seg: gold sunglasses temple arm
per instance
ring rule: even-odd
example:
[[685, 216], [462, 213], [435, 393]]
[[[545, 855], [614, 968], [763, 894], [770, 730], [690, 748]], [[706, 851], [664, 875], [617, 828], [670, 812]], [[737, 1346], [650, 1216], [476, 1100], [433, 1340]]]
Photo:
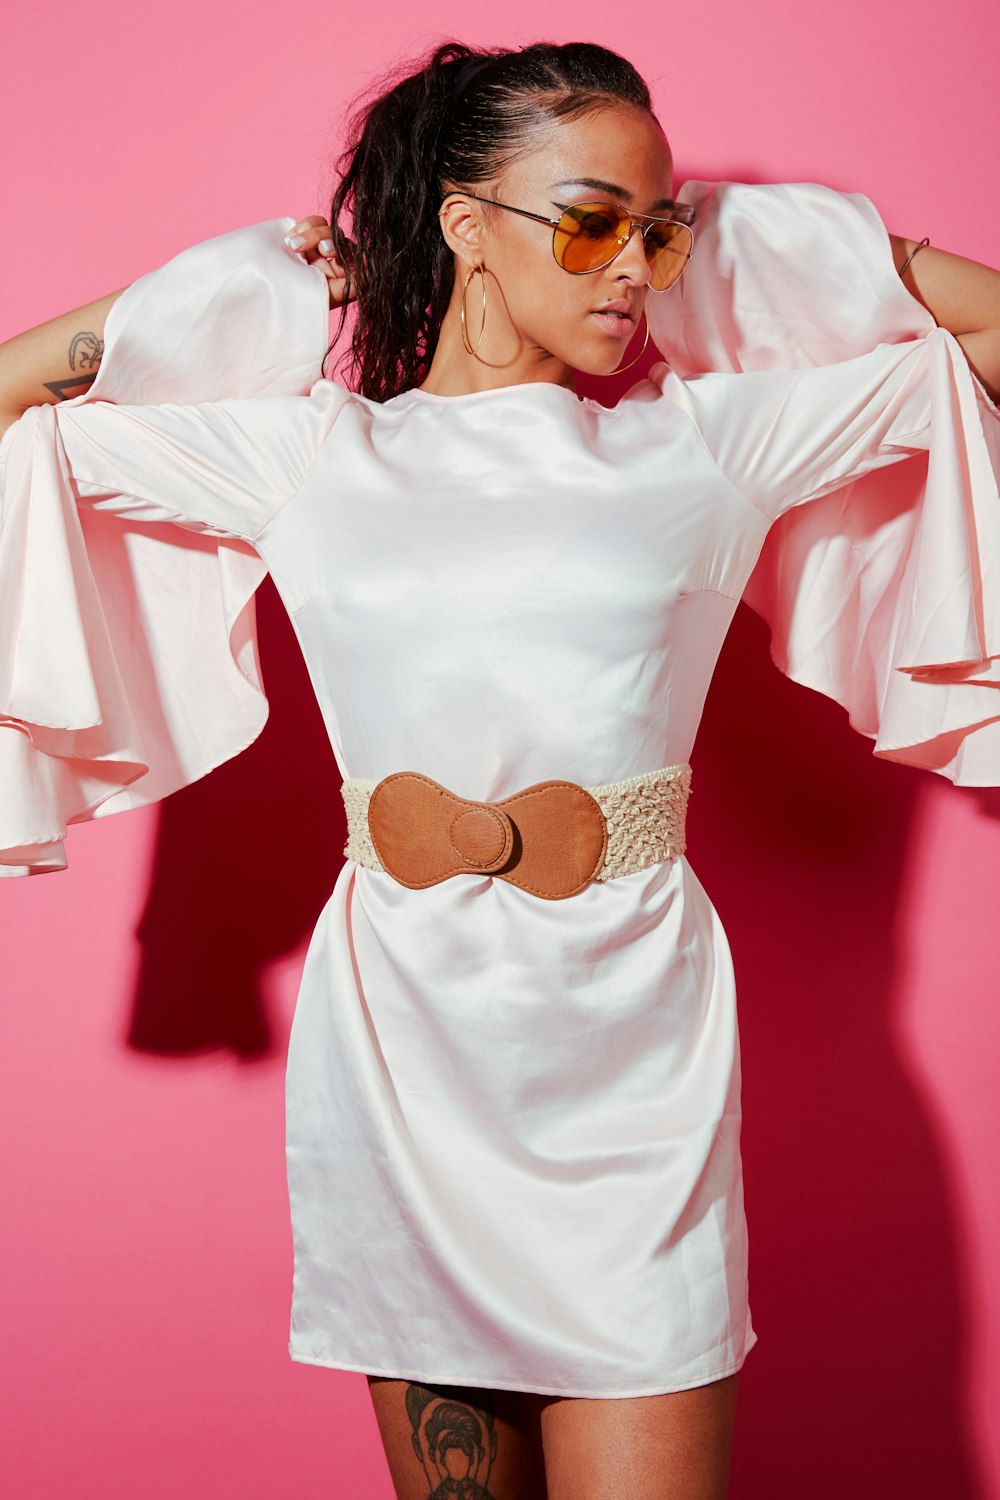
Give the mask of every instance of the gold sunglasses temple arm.
[[508, 204], [501, 203], [495, 200], [490, 200], [468, 192], [465, 196], [473, 198], [474, 200], [500, 207], [510, 211], [556, 228], [561, 221], [558, 219], [554, 219], [535, 213], [517, 208]]

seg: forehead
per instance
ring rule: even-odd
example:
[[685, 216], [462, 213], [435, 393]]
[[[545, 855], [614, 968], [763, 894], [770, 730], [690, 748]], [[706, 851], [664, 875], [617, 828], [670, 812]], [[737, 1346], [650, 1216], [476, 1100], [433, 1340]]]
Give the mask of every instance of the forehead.
[[534, 148], [513, 167], [510, 175], [536, 191], [546, 192], [558, 183], [569, 193], [575, 184], [637, 208], [662, 196], [673, 196], [673, 163], [669, 145], [659, 123], [645, 111], [629, 106], [612, 106], [580, 119], [569, 118], [554, 123], [540, 135]]

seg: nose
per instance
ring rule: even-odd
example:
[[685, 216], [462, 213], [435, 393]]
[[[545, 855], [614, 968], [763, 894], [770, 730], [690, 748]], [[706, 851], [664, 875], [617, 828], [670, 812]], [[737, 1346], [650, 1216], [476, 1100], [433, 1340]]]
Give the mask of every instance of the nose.
[[606, 268], [611, 275], [618, 277], [624, 272], [629, 274], [631, 280], [638, 286], [645, 286], [649, 280], [649, 268], [641, 226], [637, 224], [633, 224], [629, 238]]

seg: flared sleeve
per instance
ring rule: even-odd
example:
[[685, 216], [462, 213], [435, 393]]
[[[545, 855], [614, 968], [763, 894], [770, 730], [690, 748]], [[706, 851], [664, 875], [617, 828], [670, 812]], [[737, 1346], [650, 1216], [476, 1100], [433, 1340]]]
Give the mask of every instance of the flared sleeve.
[[65, 832], [74, 823], [153, 802], [202, 776], [252, 743], [268, 717], [256, 640], [254, 594], [266, 571], [253, 540], [302, 477], [342, 389], [320, 379], [330, 325], [327, 280], [284, 247], [282, 237], [295, 221], [289, 217], [243, 228], [190, 248], [128, 287], [108, 314], [103, 360], [92, 387], [70, 402], [32, 407], [3, 434], [0, 455], [0, 874], [23, 875], [65, 868]]
[[694, 255], [673, 289], [646, 299], [651, 336], [666, 362], [650, 371], [655, 380], [669, 374], [721, 469], [772, 522], [742, 597], [770, 626], [772, 659], [787, 676], [841, 703], [853, 727], [873, 740], [875, 755], [932, 770], [962, 786], [1000, 785], [1000, 413], [973, 372], [958, 341], [907, 291], [895, 269], [888, 232], [871, 199], [813, 183], [765, 184], [689, 181], [677, 196], [696, 207]]

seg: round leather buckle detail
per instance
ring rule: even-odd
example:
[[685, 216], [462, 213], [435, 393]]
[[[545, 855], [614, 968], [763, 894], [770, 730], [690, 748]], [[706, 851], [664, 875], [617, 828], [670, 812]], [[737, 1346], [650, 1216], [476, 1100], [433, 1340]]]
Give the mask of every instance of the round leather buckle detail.
[[451, 822], [449, 830], [450, 841], [458, 856], [470, 867], [486, 871], [505, 863], [509, 857], [513, 846], [513, 828], [507, 815], [498, 809], [482, 805], [464, 807]]

